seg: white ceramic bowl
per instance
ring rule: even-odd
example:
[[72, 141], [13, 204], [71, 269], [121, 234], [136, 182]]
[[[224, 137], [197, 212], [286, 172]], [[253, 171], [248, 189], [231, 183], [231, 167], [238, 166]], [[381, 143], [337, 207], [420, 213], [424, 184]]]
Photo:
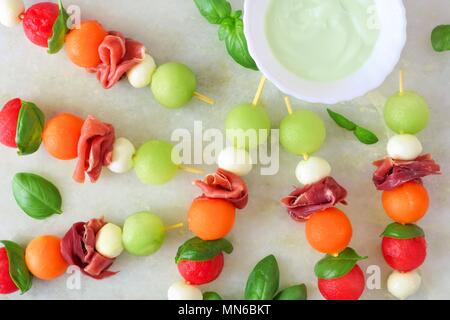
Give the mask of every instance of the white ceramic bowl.
[[268, 42], [265, 31], [266, 14], [271, 0], [246, 0], [244, 6], [244, 26], [250, 52], [261, 72], [284, 93], [305, 101], [316, 103], [333, 104], [350, 100], [363, 95], [380, 86], [395, 67], [399, 60], [406, 41], [406, 28], [407, 24], [405, 10], [402, 0], [375, 0], [379, 18], [380, 32], [377, 42], [369, 59], [360, 69], [343, 79], [331, 82], [319, 82], [303, 79], [286, 69], [274, 56]]

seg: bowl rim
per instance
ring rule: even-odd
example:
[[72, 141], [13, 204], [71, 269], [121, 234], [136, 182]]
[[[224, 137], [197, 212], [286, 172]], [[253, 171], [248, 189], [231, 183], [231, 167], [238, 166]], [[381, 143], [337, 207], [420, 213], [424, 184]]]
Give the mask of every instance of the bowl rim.
[[298, 99], [313, 103], [335, 104], [341, 102], [348, 101], [364, 95], [370, 91], [379, 87], [392, 72], [399, 61], [407, 39], [407, 26], [406, 11], [402, 0], [374, 0], [377, 9], [380, 26], [380, 34], [370, 57], [363, 66], [345, 78], [331, 82], [321, 82], [303, 79], [286, 69], [273, 54], [266, 37], [265, 24], [267, 9], [272, 0], [245, 0], [244, 5], [244, 31], [247, 41], [249, 51], [263, 75], [284, 93]]

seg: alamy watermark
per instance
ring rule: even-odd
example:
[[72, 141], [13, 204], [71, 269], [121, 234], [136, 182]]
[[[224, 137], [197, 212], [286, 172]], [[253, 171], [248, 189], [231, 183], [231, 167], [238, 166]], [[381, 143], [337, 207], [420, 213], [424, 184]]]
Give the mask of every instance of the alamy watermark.
[[71, 30], [76, 29], [80, 29], [81, 23], [81, 9], [79, 6], [75, 5], [71, 5], [66, 8], [66, 11], [69, 16], [66, 22], [66, 24], [67, 28]]
[[[183, 165], [212, 165], [216, 163], [218, 156], [222, 150], [233, 145], [248, 150], [252, 163], [260, 165], [260, 171], [261, 175], [274, 175], [278, 173], [280, 167], [279, 158], [279, 129], [265, 130], [240, 130], [236, 129], [223, 131], [216, 128], [211, 128], [205, 129], [202, 121], [195, 121], [193, 132], [184, 128], [180, 128], [173, 131], [170, 140], [176, 144], [172, 152], [172, 159], [176, 164]], [[233, 161], [237, 164], [245, 164], [247, 159], [244, 157], [237, 156]]]

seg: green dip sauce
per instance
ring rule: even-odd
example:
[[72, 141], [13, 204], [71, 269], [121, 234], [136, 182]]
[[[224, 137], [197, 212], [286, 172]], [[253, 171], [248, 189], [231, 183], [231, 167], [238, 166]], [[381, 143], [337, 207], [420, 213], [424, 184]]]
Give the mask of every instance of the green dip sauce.
[[266, 19], [266, 33], [268, 41], [274, 55], [288, 70], [302, 78], [322, 82], [329, 82], [344, 78], [358, 70], [370, 57], [379, 36], [379, 30], [376, 26], [377, 14], [374, 0], [271, 0]]

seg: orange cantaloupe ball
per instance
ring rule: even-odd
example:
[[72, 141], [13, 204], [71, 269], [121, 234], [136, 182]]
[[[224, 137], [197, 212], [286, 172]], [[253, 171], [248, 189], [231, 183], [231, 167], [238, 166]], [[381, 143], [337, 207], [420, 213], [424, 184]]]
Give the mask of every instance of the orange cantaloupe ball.
[[193, 201], [193, 202], [188, 214], [188, 221], [190, 230], [196, 235], [203, 240], [216, 240], [225, 237], [231, 230], [234, 224], [235, 218], [235, 209], [234, 205], [227, 201], [222, 199], [198, 198]]
[[48, 121], [44, 129], [42, 137], [43, 143], [47, 151], [54, 157], [61, 160], [69, 160], [77, 158], [78, 141], [79, 141], [84, 120], [70, 113], [62, 113]]
[[414, 223], [421, 219], [426, 213], [429, 207], [429, 199], [428, 192], [422, 184], [414, 181], [415, 182], [408, 182], [392, 190], [384, 191], [382, 195], [382, 202], [384, 209], [389, 217], [396, 222], [402, 224], [409, 224]]
[[61, 253], [61, 239], [55, 236], [45, 235], [36, 238], [31, 241], [26, 248], [25, 253], [25, 262], [30, 272], [36, 277], [42, 280], [53, 280], [64, 274], [68, 266]]
[[334, 255], [338, 254], [348, 246], [352, 237], [352, 226], [350, 221], [344, 212], [336, 208], [331, 208], [314, 213], [306, 222], [305, 231], [307, 239], [311, 246], [316, 250], [322, 253]]
[[81, 67], [90, 68], [98, 66], [101, 62], [98, 49], [100, 45], [107, 35], [107, 32], [99, 22], [95, 21], [83, 21], [81, 24], [79, 29], [74, 29], [67, 34], [65, 41], [65, 50], [70, 60], [75, 64]]

